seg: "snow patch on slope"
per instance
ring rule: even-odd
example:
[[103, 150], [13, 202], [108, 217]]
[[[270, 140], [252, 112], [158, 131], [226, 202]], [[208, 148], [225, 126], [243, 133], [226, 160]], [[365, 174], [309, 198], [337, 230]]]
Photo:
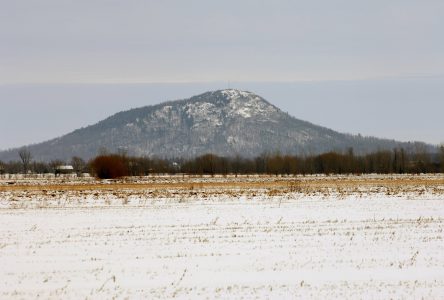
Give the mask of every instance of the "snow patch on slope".
[[207, 102], [201, 103], [190, 103], [185, 106], [185, 110], [188, 116], [194, 119], [195, 125], [199, 126], [201, 122], [202, 123], [209, 123], [214, 126], [219, 126], [223, 124], [221, 117], [220, 118], [221, 113], [215, 105]]
[[258, 96], [250, 92], [231, 89], [221, 91], [222, 94], [227, 97], [229, 101], [228, 105], [230, 109], [228, 113], [231, 115], [236, 115], [240, 116], [244, 118], [250, 118], [254, 116], [258, 116], [269, 117], [278, 111], [277, 109], [268, 103]]

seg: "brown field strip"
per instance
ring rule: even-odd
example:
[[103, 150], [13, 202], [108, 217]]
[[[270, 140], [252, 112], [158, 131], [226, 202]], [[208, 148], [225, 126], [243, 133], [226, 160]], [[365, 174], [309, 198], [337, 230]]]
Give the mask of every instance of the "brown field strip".
[[326, 188], [330, 187], [337, 188], [346, 188], [363, 186], [386, 187], [420, 186], [429, 187], [444, 187], [444, 178], [422, 178], [418, 179], [412, 178], [392, 178], [374, 179], [353, 177], [355, 178], [348, 178], [296, 179], [288, 179], [284, 180], [280, 179], [273, 180], [241, 181], [233, 181], [219, 182], [215, 181], [197, 182], [179, 182], [149, 183], [118, 182], [112, 183], [94, 183], [50, 184], [8, 185], [0, 186], [0, 192], [15, 191], [39, 191], [43, 190], [58, 191], [114, 190], [154, 190], [177, 189], [206, 189], [210, 190], [217, 189], [275, 189], [292, 187], [317, 188]]

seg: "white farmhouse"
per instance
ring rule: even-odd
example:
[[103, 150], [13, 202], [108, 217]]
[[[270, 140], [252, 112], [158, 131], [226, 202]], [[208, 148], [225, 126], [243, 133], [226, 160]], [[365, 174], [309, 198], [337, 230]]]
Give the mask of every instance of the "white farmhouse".
[[69, 165], [60, 165], [55, 168], [55, 174], [56, 176], [62, 174], [70, 174], [74, 173], [74, 169], [73, 166]]

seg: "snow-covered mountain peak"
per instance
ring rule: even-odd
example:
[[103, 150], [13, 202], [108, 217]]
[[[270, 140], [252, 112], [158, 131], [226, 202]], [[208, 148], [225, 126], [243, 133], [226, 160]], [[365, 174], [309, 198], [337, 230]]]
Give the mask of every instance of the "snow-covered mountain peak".
[[250, 118], [254, 116], [258, 116], [265, 117], [270, 116], [274, 113], [278, 112], [278, 109], [257, 95], [251, 92], [234, 89], [227, 89], [219, 92], [228, 100], [228, 113], [233, 116], [239, 116], [245, 118]]
[[187, 102], [185, 105], [185, 110], [188, 116], [192, 117], [196, 120], [211, 120], [218, 124], [224, 123], [220, 119], [241, 117], [243, 119], [247, 118], [258, 117], [262, 121], [269, 120], [273, 121], [279, 111], [278, 109], [259, 96], [251, 92], [234, 89], [226, 89], [206, 93], [190, 98], [191, 102]]
[[219, 91], [223, 94], [223, 95], [227, 97], [228, 99], [233, 100], [243, 97], [244, 98], [248, 98], [253, 96], [257, 97], [257, 95], [247, 91], [243, 91], [235, 89], [227, 89]]

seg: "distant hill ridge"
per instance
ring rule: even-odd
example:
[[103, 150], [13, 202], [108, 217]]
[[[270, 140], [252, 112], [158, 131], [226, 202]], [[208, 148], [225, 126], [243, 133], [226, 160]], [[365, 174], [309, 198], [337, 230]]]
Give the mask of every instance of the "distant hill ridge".
[[[76, 130], [61, 137], [29, 146], [34, 160], [49, 161], [55, 159], [67, 160], [73, 156], [79, 156], [86, 159], [96, 156], [100, 149], [106, 148], [110, 153], [123, 149], [131, 155], [171, 158], [179, 157], [188, 158], [207, 153], [212, 153], [224, 156], [236, 156], [253, 157], [263, 153], [300, 154], [315, 154], [334, 150], [343, 151], [352, 147], [356, 153], [366, 153], [384, 149], [392, 149], [396, 147], [413, 148], [413, 143], [402, 143], [391, 140], [345, 134], [295, 118], [282, 111], [261, 97], [251, 92], [232, 89], [226, 89], [204, 93], [184, 100], [171, 101], [156, 105], [143, 107], [117, 113], [93, 125]], [[0, 161], [18, 160], [17, 149], [0, 152]]]

